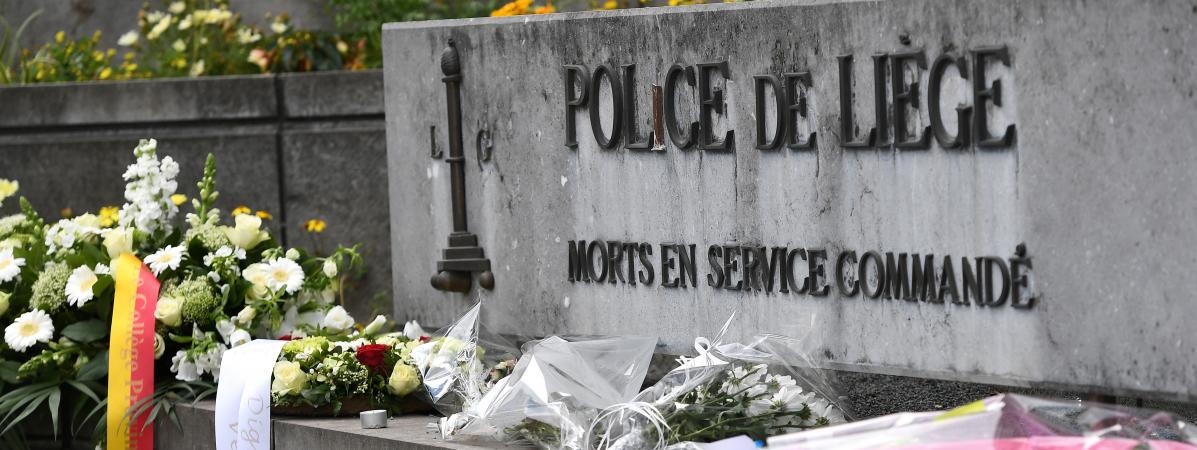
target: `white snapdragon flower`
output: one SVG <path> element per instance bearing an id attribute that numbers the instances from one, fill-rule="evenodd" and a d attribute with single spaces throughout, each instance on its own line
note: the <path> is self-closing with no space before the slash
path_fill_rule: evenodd
<path id="1" fill-rule="evenodd" d="M 94 273 L 98 275 L 112 275 L 112 271 L 109 266 L 102 263 L 97 263 L 94 269 Z"/>
<path id="2" fill-rule="evenodd" d="M 353 325 L 355 321 L 347 312 L 344 308 L 338 305 L 330 309 L 326 314 L 323 320 L 322 325 L 324 328 L 336 331 L 344 331 L 350 329 Z"/>
<path id="3" fill-rule="evenodd" d="M 65 294 L 70 304 L 76 307 L 82 307 L 89 301 L 94 298 L 93 287 L 98 281 L 97 274 L 85 265 L 74 269 L 68 280 L 65 290 Z"/>
<path id="4" fill-rule="evenodd" d="M 338 273 L 338 268 L 336 262 L 330 259 L 326 259 L 322 266 L 322 271 L 327 277 L 331 279 L 336 277 Z"/>
<path id="5" fill-rule="evenodd" d="M 16 278 L 20 273 L 20 268 L 25 265 L 25 258 L 14 258 L 12 248 L 4 248 L 0 250 L 0 283 L 8 282 Z"/>
<path id="6" fill-rule="evenodd" d="M 124 194 L 126 201 L 118 215 L 121 227 L 132 227 L 147 233 L 152 233 L 160 231 L 169 232 L 172 228 L 171 223 L 179 210 L 170 198 L 177 189 L 176 177 L 179 171 L 178 165 L 169 155 L 159 160 L 156 154 L 157 141 L 153 139 L 142 139 L 134 151 L 138 159 L 135 163 L 129 166 L 123 176 L 127 182 Z"/>
<path id="7" fill-rule="evenodd" d="M 100 235 L 99 220 L 95 215 L 85 214 L 72 219 L 64 219 L 57 222 L 46 231 L 45 242 L 49 252 L 53 254 L 61 253 L 69 250 L 78 242 L 90 239 Z"/>
<path id="8" fill-rule="evenodd" d="M 199 375 L 206 373 L 211 373 L 215 381 L 219 381 L 220 370 L 220 366 L 224 352 L 229 348 L 223 344 L 217 344 L 204 353 L 199 355 L 195 359 L 195 363 L 196 369 Z"/>
<path id="9" fill-rule="evenodd" d="M 176 374 L 176 379 L 186 382 L 193 382 L 199 380 L 200 376 L 195 363 L 183 350 L 179 350 L 172 358 L 172 363 L 170 370 Z"/>
<path id="10" fill-rule="evenodd" d="M 34 309 L 23 314 L 5 329 L 5 342 L 13 351 L 22 352 L 40 342 L 47 342 L 53 337 L 54 327 L 52 320 L 49 315 L 39 309 Z"/>
<path id="11" fill-rule="evenodd" d="M 178 268 L 182 261 L 185 248 L 181 245 L 175 246 L 167 246 L 157 252 L 146 257 L 144 261 L 150 268 L 156 276 L 160 274 L 167 269 L 174 270 Z"/>
<path id="12" fill-rule="evenodd" d="M 302 287 L 304 279 L 304 273 L 302 268 L 294 261 L 284 258 L 279 258 L 267 262 L 267 271 L 266 284 L 269 289 L 273 291 L 285 290 L 287 294 L 293 294 Z"/>
<path id="13" fill-rule="evenodd" d="M 240 329 L 236 329 L 230 337 L 229 344 L 230 348 L 234 348 L 240 345 L 248 343 L 252 341 L 252 337 L 246 330 Z"/>

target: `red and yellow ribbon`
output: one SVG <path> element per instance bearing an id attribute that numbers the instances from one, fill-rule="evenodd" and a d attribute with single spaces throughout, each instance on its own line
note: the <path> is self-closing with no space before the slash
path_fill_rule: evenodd
<path id="1" fill-rule="evenodd" d="M 110 450 L 148 450 L 153 448 L 153 426 L 145 427 L 147 409 L 136 417 L 128 417 L 129 410 L 154 394 L 154 314 L 158 297 L 159 283 L 153 275 L 138 258 L 131 254 L 126 253 L 113 262 L 113 274 L 115 281 L 115 292 L 110 343 L 107 421 L 107 445 Z"/>

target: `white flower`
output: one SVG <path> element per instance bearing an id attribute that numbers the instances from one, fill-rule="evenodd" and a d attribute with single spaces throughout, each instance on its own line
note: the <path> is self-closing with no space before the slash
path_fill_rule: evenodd
<path id="1" fill-rule="evenodd" d="M 246 250 L 250 250 L 270 236 L 263 230 L 260 230 L 261 224 L 261 219 L 255 215 L 245 214 L 240 214 L 234 218 L 235 223 L 234 227 L 222 227 L 222 229 L 231 242 L 238 248 Z"/>
<path id="2" fill-rule="evenodd" d="M 73 219 L 64 219 L 56 223 L 46 231 L 45 242 L 50 253 L 59 253 L 70 249 L 79 241 L 89 240 L 101 233 L 98 218 L 90 214 L 85 214 Z"/>
<path id="3" fill-rule="evenodd" d="M 219 381 L 220 367 L 221 362 L 224 352 L 229 348 L 222 344 L 217 344 L 209 349 L 206 353 L 199 355 L 195 358 L 195 363 L 196 369 L 199 375 L 206 373 L 211 373 L 214 379 Z"/>
<path id="4" fill-rule="evenodd" d="M 348 314 L 344 308 L 338 305 L 330 309 L 325 316 L 322 323 L 324 328 L 339 331 L 344 331 L 350 329 L 354 323 L 354 319 Z"/>
<path id="5" fill-rule="evenodd" d="M 125 253 L 132 253 L 134 240 L 133 229 L 125 227 L 118 227 L 104 231 L 103 244 L 111 260 L 115 260 Z"/>
<path id="6" fill-rule="evenodd" d="M 77 268 L 73 271 L 69 278 L 65 289 L 65 293 L 70 304 L 76 307 L 81 307 L 94 297 L 93 287 L 98 280 L 97 275 L 85 265 Z"/>
<path id="7" fill-rule="evenodd" d="M 167 269 L 174 270 L 178 268 L 182 261 L 184 248 L 181 244 L 176 246 L 168 246 L 151 255 L 147 256 L 144 261 L 150 268 L 156 276 L 160 274 Z"/>
<path id="8" fill-rule="evenodd" d="M 174 14 L 179 14 L 185 11 L 186 6 L 183 1 L 177 1 L 170 3 L 168 11 Z"/>
<path id="9" fill-rule="evenodd" d="M 39 342 L 47 342 L 53 337 L 54 327 L 52 320 L 49 315 L 40 310 L 34 309 L 23 314 L 5 329 L 5 341 L 10 348 L 18 352 L 23 352 Z"/>
<path id="10" fill-rule="evenodd" d="M 281 258 L 267 262 L 267 270 L 266 285 L 273 291 L 284 290 L 289 294 L 293 294 L 302 287 L 304 279 L 304 273 L 301 267 L 295 262 L 289 259 Z"/>
<path id="11" fill-rule="evenodd" d="M 240 28 L 237 32 L 238 42 L 242 44 L 251 44 L 261 39 L 261 34 L 255 30 L 250 28 Z"/>
<path id="12" fill-rule="evenodd" d="M 146 15 L 146 19 L 149 24 L 154 24 L 163 19 L 167 17 L 165 14 L 159 11 L 153 11 Z"/>
<path id="13" fill-rule="evenodd" d="M 418 340 L 423 337 L 429 335 L 414 319 L 405 323 L 403 330 L 403 335 L 409 339 L 414 340 Z"/>
<path id="14" fill-rule="evenodd" d="M 0 283 L 8 282 L 14 279 L 20 272 L 20 268 L 25 265 L 25 258 L 14 258 L 12 248 L 4 248 L 0 250 Z"/>
<path id="15" fill-rule="evenodd" d="M 138 161 L 128 167 L 123 177 L 127 182 L 124 194 L 126 201 L 118 215 L 121 227 L 133 227 L 143 232 L 151 234 L 161 231 L 168 232 L 173 228 L 172 222 L 179 209 L 170 198 L 177 189 L 176 177 L 179 170 L 178 164 L 168 156 L 159 160 L 156 154 L 157 142 L 153 139 L 142 139 L 134 151 Z M 164 20 L 158 24 L 165 23 L 169 24 L 169 20 Z"/>
<path id="16" fill-rule="evenodd" d="M 240 345 L 248 343 L 252 340 L 252 337 L 246 330 L 240 329 L 235 330 L 230 337 L 229 344 L 230 348 L 234 348 Z"/>
<path id="17" fill-rule="evenodd" d="M 190 28 L 192 24 L 192 18 L 189 16 L 182 19 L 179 23 L 178 28 L 181 32 Z"/>
<path id="18" fill-rule="evenodd" d="M 382 315 L 377 315 L 373 321 L 369 324 L 364 327 L 362 333 L 368 335 L 372 335 L 378 333 L 386 323 L 387 321 L 386 317 Z"/>
<path id="19" fill-rule="evenodd" d="M 165 348 L 165 344 L 164 340 L 160 334 L 156 333 L 154 335 L 154 359 L 157 360 L 164 354 Z"/>
<path id="20" fill-rule="evenodd" d="M 205 60 L 198 60 L 192 67 L 190 71 L 190 77 L 197 77 L 203 75 L 205 68 Z"/>
<path id="21" fill-rule="evenodd" d="M 172 359 L 171 371 L 176 373 L 176 379 L 186 382 L 193 382 L 199 380 L 200 376 L 195 363 L 191 358 L 186 355 L 185 351 L 180 349 Z"/>
<path id="22" fill-rule="evenodd" d="M 105 275 L 111 275 L 112 272 L 110 267 L 102 263 L 97 263 L 93 271 L 98 275 L 102 274 Z"/>
<path id="23" fill-rule="evenodd" d="M 171 297 L 163 297 L 158 300 L 154 314 L 155 318 L 167 326 L 175 327 L 181 325 L 181 302 Z"/>
<path id="24" fill-rule="evenodd" d="M 222 340 L 226 342 L 230 341 L 232 335 L 237 329 L 234 323 L 227 319 L 220 319 L 216 325 L 216 329 Z"/>
<path id="25" fill-rule="evenodd" d="M 330 279 L 336 277 L 338 273 L 338 270 L 336 262 L 330 259 L 326 259 L 323 264 L 322 269 L 323 273 Z"/>
<path id="26" fill-rule="evenodd" d="M 291 248 L 286 251 L 285 256 L 286 258 L 294 261 L 299 259 L 301 255 L 299 251 L 295 248 Z"/>
<path id="27" fill-rule="evenodd" d="M 276 21 L 271 24 L 271 28 L 274 33 L 279 34 L 285 33 L 288 29 L 288 25 L 285 23 Z"/>
<path id="28" fill-rule="evenodd" d="M 171 24 L 173 19 L 171 15 L 163 15 L 157 11 L 147 16 L 147 21 L 151 23 L 155 22 L 154 18 L 157 18 L 155 26 L 151 30 L 145 37 L 149 40 L 154 40 L 167 30 Z M 157 16 L 154 15 L 156 12 Z"/>
<path id="29" fill-rule="evenodd" d="M 234 319 L 239 325 L 244 326 L 248 326 L 255 317 L 257 312 L 253 307 L 247 305 L 238 313 Z"/>
<path id="30" fill-rule="evenodd" d="M 343 341 L 333 342 L 332 346 L 339 349 L 343 351 L 355 351 L 362 346 L 368 343 L 368 341 L 364 339 L 355 339 L 350 341 Z"/>
<path id="31" fill-rule="evenodd" d="M 126 47 L 136 45 L 139 39 L 139 34 L 137 30 L 133 30 L 124 34 L 120 37 L 118 41 L 118 45 Z"/>
<path id="32" fill-rule="evenodd" d="M 186 50 L 186 46 L 185 42 L 181 39 L 178 39 L 172 43 L 172 47 L 175 51 L 180 52 L 184 52 L 182 51 Z"/>
<path id="33" fill-rule="evenodd" d="M 757 385 L 765 374 L 767 370 L 767 365 L 760 364 L 751 367 L 745 366 L 737 366 L 732 369 L 729 374 L 729 378 L 722 387 L 723 392 L 729 394 L 740 394 L 748 388 Z"/>

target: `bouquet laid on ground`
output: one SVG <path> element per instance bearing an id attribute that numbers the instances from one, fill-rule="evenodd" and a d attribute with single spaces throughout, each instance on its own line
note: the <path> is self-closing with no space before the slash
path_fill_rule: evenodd
<path id="1" fill-rule="evenodd" d="M 414 350 L 423 343 L 420 335 L 409 330 L 408 335 L 393 333 L 374 338 L 360 338 L 348 341 L 334 341 L 322 336 L 307 337 L 284 344 L 279 360 L 274 366 L 271 390 L 272 404 L 277 412 L 284 414 L 323 415 L 353 414 L 370 409 L 386 409 L 393 413 L 405 413 L 432 410 L 416 392 L 421 388 L 421 378 L 412 355 Z M 371 330 L 368 325 L 364 331 L 368 335 Z"/>
<path id="2" fill-rule="evenodd" d="M 1029 449 L 1186 450 L 1197 449 L 1197 432 L 1193 425 L 1167 412 L 1077 401 L 1053 400 L 1008 394 L 1001 394 L 944 412 L 900 413 L 838 426 L 770 438 L 767 447 L 789 450 L 849 450 L 878 448 L 920 450 L 980 449 L 1015 450 Z"/>
<path id="3" fill-rule="evenodd" d="M 198 194 L 180 227 L 176 215 L 188 200 L 176 192 L 179 166 L 170 156 L 158 158 L 156 140 L 142 140 L 133 152 L 137 160 L 124 172 L 126 204 L 48 223 L 21 197 L 22 213 L 0 218 L 0 324 L 4 324 L 4 342 L 0 346 L 0 380 L 6 393 L 0 397 L 0 436 L 19 441 L 10 430 L 45 405 L 57 423 L 59 405 L 64 397 L 81 397 L 92 405 L 76 409 L 70 420 L 81 423 L 88 417 L 101 418 L 96 430 L 103 431 L 109 337 L 113 313 L 114 287 L 111 261 L 129 252 L 142 260 L 160 283 L 153 340 L 159 382 L 152 401 L 138 406 L 133 412 L 172 417 L 169 400 L 202 397 L 213 393 L 223 351 L 257 338 L 320 336 L 331 341 L 366 339 L 382 332 L 387 320 L 380 315 L 362 330 L 341 304 L 343 278 L 360 267 L 362 260 L 355 248 L 340 247 L 325 256 L 279 245 L 262 225 L 271 215 L 241 207 L 228 217 L 212 206 L 217 198 L 215 158 L 208 156 Z M 16 193 L 17 183 L 0 180 L 0 202 Z"/>

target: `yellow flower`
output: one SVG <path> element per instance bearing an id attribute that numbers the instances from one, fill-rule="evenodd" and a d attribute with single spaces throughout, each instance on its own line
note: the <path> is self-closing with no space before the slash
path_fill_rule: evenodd
<path id="1" fill-rule="evenodd" d="M 119 208 L 114 206 L 105 206 L 100 209 L 99 213 L 101 225 L 103 227 L 111 227 L 119 220 Z"/>
<path id="2" fill-rule="evenodd" d="M 245 205 L 240 205 L 234 209 L 231 213 L 233 217 L 235 217 L 244 214 L 249 214 L 253 211 Z"/>
<path id="3" fill-rule="evenodd" d="M 5 199 L 14 195 L 19 189 L 19 183 L 14 180 L 0 179 L 0 204 Z"/>
<path id="4" fill-rule="evenodd" d="M 65 32 L 60 30 L 55 35 L 55 41 L 57 44 L 61 44 L 64 42 L 65 38 Z"/>
<path id="5" fill-rule="evenodd" d="M 260 218 L 264 220 L 272 220 L 273 216 L 269 213 L 268 212 L 259 210 L 255 212 L 255 215 Z"/>
<path id="6" fill-rule="evenodd" d="M 100 80 L 106 80 L 111 77 L 112 71 L 111 67 L 106 67 L 100 72 L 99 77 Z"/>
<path id="7" fill-rule="evenodd" d="M 608 0 L 603 4 L 602 9 L 610 10 L 617 9 L 619 5 L 618 4 L 616 0 Z"/>
<path id="8" fill-rule="evenodd" d="M 323 232 L 326 226 L 325 221 L 318 219 L 311 219 L 305 222 L 305 228 L 307 232 L 312 233 L 319 233 Z"/>
<path id="9" fill-rule="evenodd" d="M 504 5 L 491 13 L 491 17 L 511 16 L 527 14 L 529 6 L 531 6 L 533 0 L 514 0 Z"/>
<path id="10" fill-rule="evenodd" d="M 173 194 L 170 198 L 174 205 L 179 206 L 185 203 L 188 199 L 186 195 L 182 194 Z"/>
<path id="11" fill-rule="evenodd" d="M 545 6 L 537 7 L 532 10 L 532 14 L 548 14 L 556 12 L 556 8 L 549 1 Z"/>

